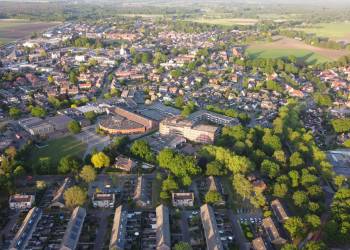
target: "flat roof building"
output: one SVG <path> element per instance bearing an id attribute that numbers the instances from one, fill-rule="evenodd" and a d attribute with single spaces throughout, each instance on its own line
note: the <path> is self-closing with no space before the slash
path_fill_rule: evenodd
<path id="1" fill-rule="evenodd" d="M 117 208 L 116 208 L 113 222 L 113 226 L 111 236 L 109 248 L 111 250 L 123 250 L 125 246 L 126 225 L 127 223 L 127 211 L 123 210 L 123 206 L 121 205 Z"/>
<path id="2" fill-rule="evenodd" d="M 209 250 L 222 250 L 224 249 L 221 241 L 214 212 L 213 208 L 209 205 L 205 204 L 201 206 L 200 211 L 201 218 L 205 235 L 207 248 Z"/>
<path id="3" fill-rule="evenodd" d="M 197 125 L 193 122 L 191 120 L 185 119 L 179 116 L 175 117 L 167 118 L 160 122 L 159 131 L 161 135 L 166 136 L 182 136 L 187 139 L 194 142 L 201 143 L 208 143 L 212 144 L 215 140 L 219 133 L 219 128 L 215 126 L 209 125 L 205 125 L 201 124 Z"/>
<path id="4" fill-rule="evenodd" d="M 172 193 L 172 205 L 175 207 L 193 207 L 194 203 L 194 194 L 193 192 L 190 192 L 186 193 Z"/>
<path id="5" fill-rule="evenodd" d="M 209 121 L 216 124 L 224 126 L 230 126 L 239 125 L 240 123 L 238 119 L 230 117 L 216 113 L 210 111 L 204 110 L 200 110 L 191 114 L 188 118 L 190 120 L 194 122 L 205 121 Z"/>
<path id="6" fill-rule="evenodd" d="M 169 208 L 163 205 L 159 205 L 156 209 L 156 225 L 157 229 L 156 230 L 156 249 L 159 250 L 170 250 L 171 248 L 170 232 L 169 213 Z"/>
<path id="7" fill-rule="evenodd" d="M 10 245 L 9 250 L 19 250 L 26 249 L 26 247 L 38 223 L 41 218 L 42 214 L 42 209 L 41 209 L 37 207 L 33 207 L 27 214 L 21 226 L 17 232 L 15 236 Z"/>
<path id="8" fill-rule="evenodd" d="M 32 206 L 35 200 L 35 196 L 33 195 L 28 195 L 14 194 L 16 195 L 11 195 L 9 201 L 9 205 L 10 209 L 30 209 Z"/>
<path id="9" fill-rule="evenodd" d="M 86 209 L 81 207 L 76 207 L 73 211 L 62 241 L 60 248 L 60 250 L 72 250 L 76 249 L 82 229 L 83 225 L 86 215 Z"/>
<path id="10" fill-rule="evenodd" d="M 92 199 L 93 207 L 98 208 L 113 208 L 115 203 L 115 194 L 113 193 L 94 193 Z"/>

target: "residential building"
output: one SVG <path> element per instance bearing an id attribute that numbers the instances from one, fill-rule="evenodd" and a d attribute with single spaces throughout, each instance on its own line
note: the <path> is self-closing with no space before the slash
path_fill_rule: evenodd
<path id="1" fill-rule="evenodd" d="M 98 208 L 113 208 L 115 203 L 115 194 L 113 193 L 109 194 L 105 193 L 94 193 L 92 199 L 93 207 Z"/>
<path id="2" fill-rule="evenodd" d="M 123 170 L 121 171 L 131 172 L 136 165 L 136 163 L 132 160 L 129 158 L 125 157 L 121 155 L 119 155 L 115 160 L 115 167 L 118 169 Z"/>
<path id="3" fill-rule="evenodd" d="M 252 242 L 252 246 L 253 250 L 267 250 L 267 249 L 263 240 L 262 237 L 259 237 L 255 239 Z"/>
<path id="4" fill-rule="evenodd" d="M 21 250 L 26 249 L 28 242 L 31 238 L 34 231 L 42 215 L 42 209 L 37 207 L 33 207 L 27 214 L 22 224 L 16 234 L 10 245 L 9 250 Z"/>
<path id="5" fill-rule="evenodd" d="M 159 205 L 156 209 L 156 228 L 157 226 L 156 233 L 156 249 L 159 250 L 170 250 L 171 248 L 170 232 L 169 213 L 169 208 L 163 205 Z"/>
<path id="6" fill-rule="evenodd" d="M 172 205 L 175 207 L 193 207 L 194 203 L 194 193 L 192 192 L 188 192 L 190 193 L 172 193 Z"/>
<path id="7" fill-rule="evenodd" d="M 201 206 L 200 211 L 201 218 L 204 231 L 206 240 L 207 249 L 210 250 L 222 250 L 224 249 L 221 241 L 219 232 L 213 208 L 210 205 L 206 204 Z"/>
<path id="8" fill-rule="evenodd" d="M 76 207 L 73 211 L 62 241 L 60 248 L 60 250 L 72 250 L 76 249 L 82 229 L 83 225 L 86 215 L 86 209 L 82 207 Z"/>
<path id="9" fill-rule="evenodd" d="M 271 217 L 267 217 L 269 218 L 264 218 L 262 222 L 262 226 L 267 237 L 271 243 L 275 245 L 280 246 L 286 243 L 286 240 L 280 236 L 280 234 L 277 229 Z"/>
<path id="10" fill-rule="evenodd" d="M 72 184 L 72 179 L 68 177 L 66 177 L 62 185 L 60 187 L 55 194 L 53 199 L 50 205 L 49 206 L 50 208 L 54 207 L 63 208 L 65 207 L 65 203 L 63 195 L 64 195 L 65 190 L 69 188 Z"/>
<path id="11" fill-rule="evenodd" d="M 33 205 L 35 200 L 35 196 L 33 195 L 28 195 L 14 194 L 16 195 L 11 195 L 9 201 L 9 205 L 10 209 L 28 209 L 32 208 Z"/>
<path id="12" fill-rule="evenodd" d="M 273 211 L 279 222 L 284 223 L 289 217 L 286 212 L 283 206 L 280 201 L 281 200 L 276 199 L 271 202 L 271 207 Z"/>
<path id="13" fill-rule="evenodd" d="M 115 211 L 111 236 L 110 241 L 109 249 L 112 250 L 123 250 L 125 246 L 126 242 L 125 241 L 126 230 L 127 218 L 127 211 L 123 209 L 122 205 L 120 205 Z"/>

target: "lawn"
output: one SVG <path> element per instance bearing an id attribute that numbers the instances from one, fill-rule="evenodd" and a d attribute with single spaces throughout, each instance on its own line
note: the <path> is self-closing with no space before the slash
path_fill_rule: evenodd
<path id="1" fill-rule="evenodd" d="M 350 38 L 350 22 L 343 22 L 339 23 L 324 23 L 316 24 L 312 27 L 302 28 L 297 29 L 309 33 L 314 33 L 319 36 L 323 37 L 327 37 L 335 39 Z"/>
<path id="2" fill-rule="evenodd" d="M 311 51 L 302 49 L 288 49 L 270 48 L 266 48 L 252 47 L 247 49 L 246 53 L 248 57 L 253 59 L 260 58 L 282 58 L 287 57 L 292 55 L 305 62 L 311 64 L 321 63 L 325 62 L 332 61 L 332 59 L 326 57 Z"/>
<path id="3" fill-rule="evenodd" d="M 53 165 L 57 165 L 59 161 L 62 157 L 69 156 L 73 156 L 82 157 L 84 154 L 86 149 L 86 145 L 77 140 L 71 136 L 66 137 L 52 140 L 42 143 L 48 146 L 39 148 L 34 145 L 31 152 L 31 156 L 29 160 L 29 164 L 34 165 L 38 164 L 40 158 L 46 158 L 46 157 L 50 158 L 50 163 Z"/>

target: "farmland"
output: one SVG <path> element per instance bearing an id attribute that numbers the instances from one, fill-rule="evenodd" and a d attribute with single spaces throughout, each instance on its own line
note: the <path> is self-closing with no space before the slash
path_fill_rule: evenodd
<path id="1" fill-rule="evenodd" d="M 54 22 L 31 22 L 27 20 L 11 19 L 0 19 L 0 44 L 6 43 L 19 39 L 21 39 L 25 38 L 29 36 L 34 32 L 39 32 L 56 25 L 58 24 Z"/>
<path id="2" fill-rule="evenodd" d="M 189 21 L 201 23 L 216 25 L 228 26 L 237 25 L 253 25 L 257 23 L 258 21 L 257 19 L 239 18 L 211 18 L 199 17 L 201 18 L 189 19 Z"/>
<path id="3" fill-rule="evenodd" d="M 249 45 L 246 52 L 249 57 L 254 58 L 278 58 L 287 57 L 293 55 L 309 64 L 320 63 L 336 60 L 343 56 L 350 54 L 348 51 L 328 49 L 316 47 L 309 45 L 297 40 L 286 38 L 281 38 L 281 37 L 270 43 L 256 43 Z"/>
<path id="4" fill-rule="evenodd" d="M 350 22 L 342 22 L 338 23 L 322 23 L 307 27 L 303 28 L 299 28 L 297 29 L 308 33 L 313 33 L 317 35 L 317 36 L 326 37 L 337 40 L 341 39 L 345 39 L 350 40 Z"/>

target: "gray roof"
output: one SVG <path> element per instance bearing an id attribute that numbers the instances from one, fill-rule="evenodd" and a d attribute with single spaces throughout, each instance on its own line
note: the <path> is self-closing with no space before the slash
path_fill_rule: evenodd
<path id="1" fill-rule="evenodd" d="M 207 204 L 205 204 L 201 206 L 200 210 L 201 218 L 205 234 L 206 241 L 207 247 L 208 250 L 222 250 L 224 249 L 220 238 L 213 208 Z"/>
<path id="2" fill-rule="evenodd" d="M 171 245 L 170 236 L 169 212 L 169 208 L 163 205 L 159 205 L 156 209 L 156 224 L 157 228 L 156 230 L 157 250 L 163 249 L 168 249 L 170 250 Z"/>
<path id="3" fill-rule="evenodd" d="M 72 250 L 76 249 L 79 239 L 83 225 L 86 215 L 86 209 L 81 207 L 76 207 L 73 212 L 72 214 L 66 230 L 61 244 L 60 250 Z"/>
<path id="4" fill-rule="evenodd" d="M 114 250 L 120 250 L 124 249 L 125 243 L 125 238 L 127 219 L 127 211 L 123 210 L 123 208 L 121 204 L 120 206 L 116 208 L 114 218 L 113 225 L 110 242 L 109 249 Z"/>
<path id="5" fill-rule="evenodd" d="M 38 222 L 40 219 L 42 215 L 42 209 L 41 209 L 37 207 L 33 207 L 27 214 L 22 224 L 11 243 L 10 247 L 8 248 L 11 250 L 18 250 L 25 249 L 28 241 L 30 238 L 36 227 Z"/>

